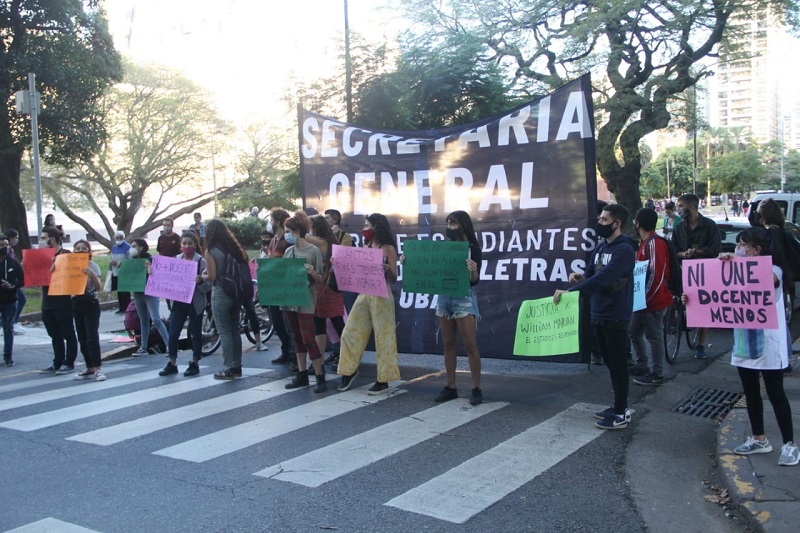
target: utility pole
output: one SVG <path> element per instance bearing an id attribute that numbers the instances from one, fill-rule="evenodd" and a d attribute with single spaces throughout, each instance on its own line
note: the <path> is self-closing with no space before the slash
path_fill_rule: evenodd
<path id="1" fill-rule="evenodd" d="M 345 48 L 346 102 L 346 121 L 353 124 L 352 80 L 352 62 L 350 46 L 349 17 L 348 0 L 344 0 L 344 26 Z"/>
<path id="2" fill-rule="evenodd" d="M 36 206 L 38 231 L 37 238 L 41 236 L 42 228 L 42 200 L 40 170 L 40 162 L 38 128 L 39 96 L 35 88 L 35 73 L 28 73 L 29 91 L 19 91 L 15 94 L 16 104 L 16 112 L 20 114 L 30 114 L 32 138 L 32 145 L 33 165 L 35 184 Z"/>

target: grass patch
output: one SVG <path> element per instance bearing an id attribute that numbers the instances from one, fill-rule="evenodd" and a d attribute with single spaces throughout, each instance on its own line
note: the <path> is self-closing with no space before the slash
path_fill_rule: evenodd
<path id="1" fill-rule="evenodd" d="M 22 311 L 23 315 L 30 313 L 37 313 L 41 311 L 42 299 L 42 289 L 39 287 L 22 288 L 27 300 L 26 304 Z M 101 273 L 101 282 L 105 283 L 105 277 L 108 270 L 109 255 L 93 255 L 92 260 L 100 267 Z M 112 301 L 116 300 L 116 293 L 107 293 L 100 291 L 99 298 L 101 302 Z"/>

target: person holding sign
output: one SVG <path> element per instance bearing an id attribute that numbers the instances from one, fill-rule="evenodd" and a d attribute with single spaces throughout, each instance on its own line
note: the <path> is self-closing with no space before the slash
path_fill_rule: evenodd
<path id="1" fill-rule="evenodd" d="M 300 306 L 281 306 L 281 310 L 288 322 L 294 338 L 298 371 L 291 382 L 285 386 L 288 390 L 310 385 L 306 368 L 308 355 L 313 366 L 316 377 L 317 385 L 314 392 L 321 393 L 327 391 L 327 387 L 321 352 L 316 341 L 314 323 L 314 314 L 316 307 L 316 294 L 315 285 L 323 282 L 323 261 L 320 249 L 305 240 L 306 228 L 296 218 L 292 217 L 285 220 L 284 225 L 286 242 L 290 245 L 284 254 L 283 258 L 301 258 L 305 260 L 305 265 L 308 278 L 308 304 Z"/>
<path id="2" fill-rule="evenodd" d="M 102 361 L 101 356 L 99 334 L 100 308 L 98 296 L 98 292 L 102 287 L 100 276 L 101 272 L 99 266 L 91 260 L 91 247 L 89 241 L 79 240 L 74 245 L 73 249 L 76 254 L 88 254 L 90 259 L 87 267 L 82 272 L 88 275 L 84 294 L 72 296 L 72 301 L 75 327 L 80 348 L 87 368 L 73 377 L 77 380 L 93 379 L 97 381 L 104 381 L 106 377 L 101 370 Z"/>
<path id="3" fill-rule="evenodd" d="M 131 293 L 127 291 L 122 291 L 118 290 L 118 278 L 119 268 L 122 262 L 126 257 L 132 245 L 125 241 L 125 233 L 119 229 L 114 235 L 115 244 L 111 247 L 110 259 L 109 263 L 111 274 L 111 290 L 117 292 L 118 308 L 117 314 L 124 314 L 131 300 Z"/>
<path id="4" fill-rule="evenodd" d="M 17 307 L 17 292 L 24 284 L 24 278 L 22 266 L 10 255 L 11 249 L 9 239 L 6 235 L 0 234 L 0 320 L 3 329 L 4 349 L 3 355 L 5 366 L 14 366 L 13 355 L 14 326 Z"/>
<path id="5" fill-rule="evenodd" d="M 42 286 L 42 320 L 51 339 L 54 353 L 53 363 L 41 371 L 46 373 L 67 374 L 74 371 L 74 363 L 77 357 L 78 345 L 73 319 L 71 296 L 52 296 L 48 294 L 49 286 Z M 55 226 L 44 227 L 40 239 L 40 246 L 51 248 L 55 249 L 55 257 L 71 252 L 62 248 L 62 234 Z"/>
<path id="6" fill-rule="evenodd" d="M 296 356 L 292 344 L 292 336 L 289 331 L 283 314 L 278 305 L 270 305 L 268 308 L 269 314 L 276 333 L 281 341 L 281 355 L 271 361 L 274 364 L 288 364 L 292 366 L 296 360 Z M 290 216 L 286 210 L 277 207 L 270 210 L 269 219 L 274 235 L 269 241 L 267 248 L 267 256 L 270 258 L 278 258 L 282 257 L 289 246 L 285 238 L 285 232 L 284 223 Z"/>
<path id="7" fill-rule="evenodd" d="M 137 351 L 131 354 L 136 357 L 148 354 L 149 341 L 151 326 L 151 321 L 154 326 L 166 345 L 168 343 L 169 333 L 165 324 L 161 316 L 160 307 L 160 298 L 156 296 L 147 295 L 143 291 L 132 293 L 137 313 L 140 319 L 141 335 L 140 345 Z M 132 243 L 129 252 L 130 260 L 134 261 L 141 260 L 145 261 L 145 268 L 150 267 L 150 261 L 152 257 L 149 253 L 149 246 L 144 239 L 134 239 Z"/>
<path id="8" fill-rule="evenodd" d="M 377 382 L 367 391 L 370 396 L 389 392 L 388 381 L 400 380 L 397 346 L 395 314 L 395 304 L 390 285 L 397 281 L 397 263 L 398 257 L 395 237 L 387 219 L 383 214 L 374 213 L 366 217 L 362 234 L 369 247 L 382 250 L 384 259 L 383 267 L 387 285 L 387 296 L 383 297 L 364 294 L 359 294 L 350 313 L 341 338 L 340 358 L 337 373 L 343 377 L 338 390 L 343 392 L 350 389 L 358 373 L 358 369 L 371 333 L 374 329 L 377 361 Z"/>
<path id="9" fill-rule="evenodd" d="M 673 297 L 668 286 L 670 275 L 670 253 L 666 241 L 655 233 L 658 215 L 654 209 L 642 208 L 636 213 L 634 224 L 642 240 L 636 254 L 637 261 L 648 261 L 645 281 L 645 296 L 646 308 L 633 313 L 629 330 L 629 336 L 637 357 L 637 364 L 642 365 L 647 369 L 647 374 L 633 378 L 634 383 L 641 385 L 659 385 L 663 383 L 662 368 L 665 350 L 663 338 L 663 319 L 665 312 L 673 303 Z M 645 339 L 647 339 L 650 349 L 651 366 L 647 366 Z"/>
<path id="10" fill-rule="evenodd" d="M 169 319 L 168 352 L 169 361 L 163 370 L 159 372 L 159 376 L 166 376 L 178 373 L 177 360 L 178 345 L 181 332 L 188 317 L 191 336 L 192 350 L 192 360 L 183 375 L 187 377 L 199 374 L 199 361 L 202 357 L 202 316 L 207 303 L 207 293 L 210 289 L 210 283 L 204 280 L 201 275 L 206 269 L 206 262 L 203 257 L 198 238 L 193 232 L 186 232 L 181 238 L 181 252 L 176 258 L 194 261 L 197 265 L 194 290 L 191 303 L 183 303 L 174 299 Z"/>
<path id="11" fill-rule="evenodd" d="M 627 334 L 632 314 L 633 300 L 633 285 L 632 278 L 635 261 L 636 243 L 621 232 L 628 218 L 628 210 L 618 204 L 610 204 L 604 207 L 598 218 L 596 229 L 598 236 L 605 238 L 605 242 L 600 242 L 593 252 L 584 274 L 570 273 L 569 281 L 576 284 L 568 290 L 556 290 L 552 301 L 557 305 L 564 292 L 579 291 L 590 295 L 592 325 L 597 339 L 598 349 L 609 371 L 614 395 L 614 406 L 595 414 L 597 428 L 609 430 L 626 429 L 631 417 L 627 404 L 629 385 L 629 378 L 625 350 Z"/>
<path id="12" fill-rule="evenodd" d="M 787 326 L 785 320 L 778 319 L 778 329 L 733 329 L 734 337 L 731 362 L 737 369 L 746 399 L 747 411 L 753 434 L 742 444 L 734 449 L 735 454 L 746 455 L 772 452 L 772 447 L 765 435 L 763 416 L 763 405 L 760 388 L 760 375 L 763 379 L 769 400 L 772 405 L 783 441 L 778 464 L 788 466 L 797 465 L 800 461 L 800 451 L 794 441 L 791 407 L 784 390 L 783 381 L 783 370 L 788 364 Z M 737 238 L 735 254 L 720 254 L 720 260 L 730 260 L 735 256 L 769 256 L 771 242 L 765 229 L 752 228 L 742 232 Z M 774 301 L 777 305 L 778 317 L 784 316 L 782 273 L 780 266 L 773 265 Z M 687 304 L 688 298 L 684 293 L 682 300 Z"/>
<path id="13" fill-rule="evenodd" d="M 330 257 L 336 238 L 324 217 L 318 216 L 312 220 L 312 229 L 313 235 L 306 235 L 306 240 L 319 248 L 323 259 L 323 281 L 316 285 L 316 306 L 314 316 L 314 324 L 316 339 L 320 352 L 324 354 L 328 339 L 326 320 L 330 319 L 337 335 L 341 338 L 345 326 L 344 317 L 344 302 L 342 293 L 332 290 L 328 285 L 329 278 L 334 275 L 331 269 Z M 327 361 L 338 365 L 338 355 L 335 360 Z"/>

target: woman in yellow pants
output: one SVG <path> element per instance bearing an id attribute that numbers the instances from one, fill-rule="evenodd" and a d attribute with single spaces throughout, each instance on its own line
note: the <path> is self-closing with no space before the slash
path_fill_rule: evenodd
<path id="1" fill-rule="evenodd" d="M 397 279 L 397 251 L 395 237 L 385 216 L 377 213 L 366 216 L 362 234 L 369 247 L 383 250 L 384 261 L 383 266 L 387 282 L 387 297 L 359 294 L 351 310 L 341 338 L 339 363 L 337 371 L 342 378 L 338 391 L 347 391 L 351 386 L 358 373 L 358 369 L 371 333 L 374 329 L 377 360 L 377 382 L 367 391 L 370 396 L 389 392 L 388 382 L 400 379 L 396 335 L 395 304 L 390 287 Z"/>

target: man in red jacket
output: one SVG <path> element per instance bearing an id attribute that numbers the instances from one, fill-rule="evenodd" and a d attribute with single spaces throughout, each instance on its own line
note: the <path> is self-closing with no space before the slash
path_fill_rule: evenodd
<path id="1" fill-rule="evenodd" d="M 637 357 L 637 366 L 648 368 L 646 373 L 633 379 L 634 383 L 640 385 L 659 385 L 663 383 L 662 367 L 664 359 L 663 318 L 666 311 L 673 303 L 673 298 L 668 286 L 670 275 L 670 254 L 666 241 L 655 233 L 658 215 L 654 209 L 642 208 L 636 214 L 634 224 L 642 240 L 636 255 L 636 261 L 648 261 L 645 287 L 646 291 L 646 308 L 634 313 L 629 326 L 629 336 Z M 645 338 L 650 346 L 651 366 L 648 367 L 645 344 Z"/>

